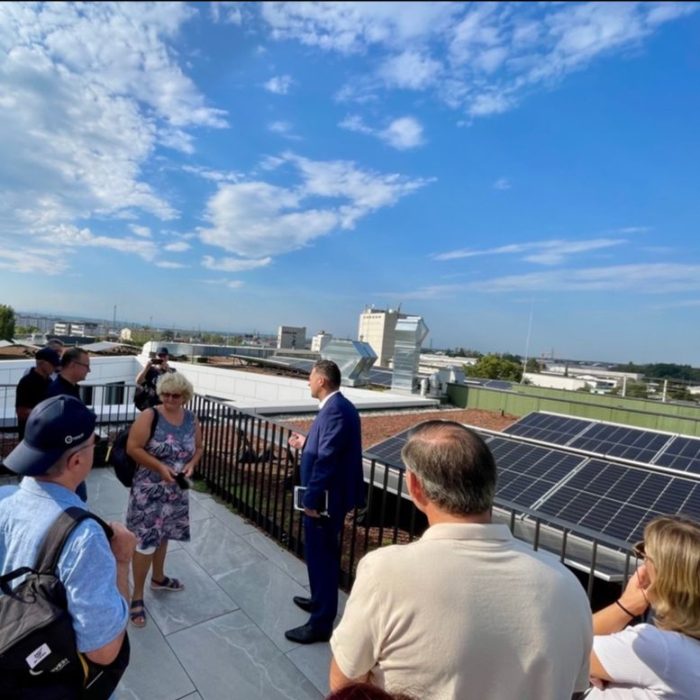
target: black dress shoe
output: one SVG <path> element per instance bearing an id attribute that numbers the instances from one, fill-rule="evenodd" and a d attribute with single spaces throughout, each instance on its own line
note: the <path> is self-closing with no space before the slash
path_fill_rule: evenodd
<path id="1" fill-rule="evenodd" d="M 296 605 L 304 611 L 309 613 L 313 610 L 312 601 L 310 598 L 299 596 L 294 596 L 293 599 L 294 604 Z"/>
<path id="2" fill-rule="evenodd" d="M 309 644 L 317 642 L 327 642 L 331 636 L 330 632 L 326 633 L 322 633 L 315 630 L 308 624 L 285 631 L 285 637 L 289 640 L 301 644 Z"/>

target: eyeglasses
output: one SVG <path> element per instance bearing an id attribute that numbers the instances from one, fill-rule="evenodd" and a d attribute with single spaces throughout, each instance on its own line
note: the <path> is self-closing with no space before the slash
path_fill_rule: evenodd
<path id="1" fill-rule="evenodd" d="M 90 364 L 77 361 L 75 361 L 75 364 L 77 364 L 86 368 L 89 370 L 90 370 Z"/>
<path id="2" fill-rule="evenodd" d="M 632 546 L 632 552 L 637 559 L 643 561 L 651 561 L 653 564 L 653 561 L 648 555 L 645 550 L 645 543 L 643 540 L 636 543 Z"/>
<path id="3" fill-rule="evenodd" d="M 163 392 L 159 395 L 163 398 L 174 399 L 178 399 L 182 398 L 182 394 L 180 393 L 175 393 Z"/>

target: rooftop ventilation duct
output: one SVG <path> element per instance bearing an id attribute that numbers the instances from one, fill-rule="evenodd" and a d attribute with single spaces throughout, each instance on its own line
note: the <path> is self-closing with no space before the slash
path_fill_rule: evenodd
<path id="1" fill-rule="evenodd" d="M 420 358 L 420 348 L 429 331 L 421 316 L 408 316 L 397 320 L 396 324 L 393 368 L 392 391 L 403 393 L 413 393 L 418 388 L 418 370 Z"/>

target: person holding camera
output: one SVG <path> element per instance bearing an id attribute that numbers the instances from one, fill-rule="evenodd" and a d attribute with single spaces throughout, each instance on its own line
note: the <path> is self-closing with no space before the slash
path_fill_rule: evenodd
<path id="1" fill-rule="evenodd" d="M 159 379 L 164 375 L 168 373 L 176 372 L 176 370 L 169 365 L 169 352 L 166 347 L 162 347 L 158 351 L 155 358 L 150 359 L 139 373 L 135 380 L 137 387 L 134 399 L 136 407 L 140 410 L 144 410 L 162 403 L 157 393 L 156 386 Z"/>

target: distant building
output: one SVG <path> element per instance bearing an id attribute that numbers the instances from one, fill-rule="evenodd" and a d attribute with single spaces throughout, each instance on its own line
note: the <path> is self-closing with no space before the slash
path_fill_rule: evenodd
<path id="1" fill-rule="evenodd" d="M 278 330 L 277 345 L 277 349 L 304 349 L 306 345 L 306 327 L 279 326 Z"/>
<path id="2" fill-rule="evenodd" d="M 53 334 L 58 336 L 91 337 L 98 335 L 98 323 L 82 322 L 59 321 L 54 323 L 53 330 Z"/>
<path id="3" fill-rule="evenodd" d="M 123 341 L 131 341 L 132 339 L 132 332 L 130 328 L 122 328 L 119 334 L 119 339 Z"/>
<path id="4" fill-rule="evenodd" d="M 394 354 L 396 324 L 399 319 L 406 318 L 406 315 L 397 310 L 390 309 L 386 310 L 376 309 L 370 306 L 366 308 L 359 316 L 358 340 L 369 343 L 378 357 L 377 364 L 382 367 L 388 367 Z"/>
<path id="5" fill-rule="evenodd" d="M 325 347 L 333 338 L 333 335 L 324 331 L 322 331 L 314 336 L 313 337 L 311 343 L 311 351 L 320 353 Z"/>

